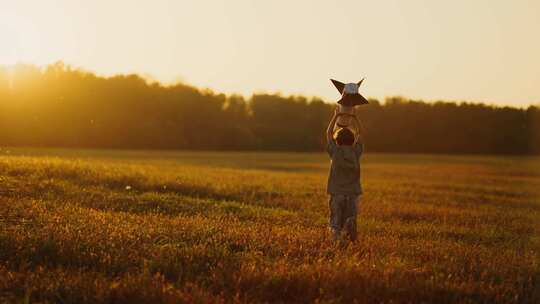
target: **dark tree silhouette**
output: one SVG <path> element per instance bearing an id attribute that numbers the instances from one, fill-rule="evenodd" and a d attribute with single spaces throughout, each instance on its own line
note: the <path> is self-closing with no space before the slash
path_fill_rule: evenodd
<path id="1" fill-rule="evenodd" d="M 319 151 L 324 147 L 324 131 L 335 105 L 316 98 L 297 96 L 284 97 L 277 94 L 256 94 L 245 100 L 242 96 L 218 94 L 210 90 L 202 90 L 181 83 L 169 86 L 148 81 L 137 75 L 121 75 L 107 78 L 72 68 L 60 62 L 41 69 L 30 65 L 18 65 L 14 67 L 0 67 L 0 146 L 38 146 L 110 148 L 245 150 L 249 149 L 270 150 Z M 430 103 L 398 97 L 389 97 L 384 103 L 371 99 L 370 104 L 356 108 L 364 127 L 368 151 L 391 152 L 436 153 L 540 154 L 540 109 L 533 106 L 523 109 L 469 103 L 439 102 Z"/>

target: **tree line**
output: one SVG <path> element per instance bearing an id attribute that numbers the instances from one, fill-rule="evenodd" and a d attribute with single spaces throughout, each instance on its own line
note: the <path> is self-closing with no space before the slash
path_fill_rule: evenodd
<path id="1" fill-rule="evenodd" d="M 255 94 L 248 98 L 238 95 L 226 95 L 180 83 L 168 86 L 146 80 L 137 75 L 123 75 L 104 77 L 70 67 L 60 62 L 43 68 L 21 64 L 10 67 L 0 67 L 0 146 L 19 146 L 93 148 L 243 150 L 321 151 L 325 146 L 324 131 L 335 106 L 335 102 L 325 103 L 321 98 L 308 98 L 301 96 L 282 96 L 278 94 Z M 540 108 L 531 106 L 526 109 L 490 106 L 476 103 L 426 102 L 391 96 L 383 103 L 371 98 L 370 104 L 357 108 L 365 133 L 366 150 L 378 152 L 451 153 L 514 154 L 540 154 Z"/>

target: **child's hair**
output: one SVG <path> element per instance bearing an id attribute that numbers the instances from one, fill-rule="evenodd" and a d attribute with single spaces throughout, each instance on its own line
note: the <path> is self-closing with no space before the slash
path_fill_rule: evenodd
<path id="1" fill-rule="evenodd" d="M 355 138 L 353 133 L 350 129 L 346 128 L 340 128 L 336 133 L 336 141 L 338 145 L 346 145 L 348 146 L 353 145 Z"/>

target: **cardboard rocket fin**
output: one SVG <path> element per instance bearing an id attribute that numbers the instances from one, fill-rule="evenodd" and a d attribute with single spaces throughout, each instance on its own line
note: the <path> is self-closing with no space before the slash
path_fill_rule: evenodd
<path id="1" fill-rule="evenodd" d="M 341 94 L 343 94 L 343 89 L 344 91 L 345 84 L 339 81 L 332 79 L 330 79 L 336 88 L 339 92 Z"/>

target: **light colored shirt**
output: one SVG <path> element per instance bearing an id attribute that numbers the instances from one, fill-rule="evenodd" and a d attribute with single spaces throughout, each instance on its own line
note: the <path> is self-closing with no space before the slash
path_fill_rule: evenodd
<path id="1" fill-rule="evenodd" d="M 351 146 L 340 146 L 333 140 L 327 144 L 327 151 L 331 159 L 331 165 L 328 179 L 327 190 L 327 194 L 336 194 L 357 195 L 362 194 L 362 189 L 360 181 L 360 158 L 363 152 L 363 144 L 357 143 Z"/>

